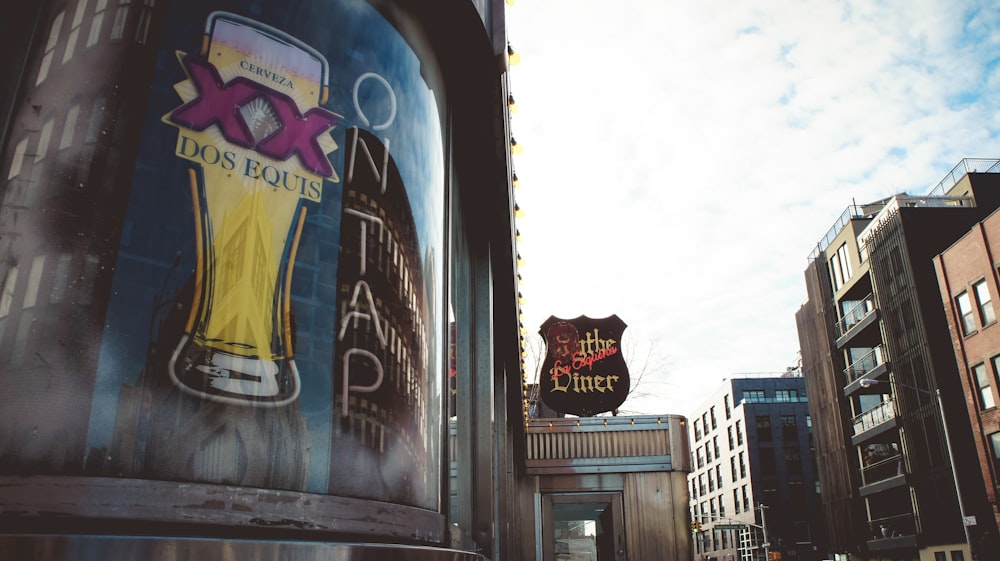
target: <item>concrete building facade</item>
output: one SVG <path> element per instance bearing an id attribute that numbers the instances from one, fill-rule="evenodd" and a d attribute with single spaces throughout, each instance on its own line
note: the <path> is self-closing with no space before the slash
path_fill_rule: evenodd
<path id="1" fill-rule="evenodd" d="M 825 540 L 820 521 L 817 479 L 812 447 L 812 431 L 805 382 L 798 370 L 782 373 L 736 376 L 727 380 L 690 416 L 691 462 L 692 470 L 688 480 L 696 560 L 747 561 L 765 558 L 764 541 L 769 542 L 769 553 L 805 560 L 819 559 Z"/>

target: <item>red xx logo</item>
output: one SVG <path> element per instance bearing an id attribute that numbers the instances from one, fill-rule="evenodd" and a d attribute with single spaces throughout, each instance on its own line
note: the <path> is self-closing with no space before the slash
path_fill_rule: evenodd
<path id="1" fill-rule="evenodd" d="M 187 53 L 181 59 L 187 74 L 199 92 L 199 96 L 177 109 L 168 117 L 173 123 L 201 132 L 214 123 L 228 141 L 282 161 L 296 155 L 306 169 L 325 177 L 334 176 L 332 167 L 317 138 L 336 125 L 339 119 L 337 115 L 317 106 L 301 114 L 292 98 L 283 93 L 241 76 L 224 83 L 217 69 L 209 61 Z M 262 97 L 274 111 L 279 126 L 260 140 L 256 139 L 250 126 L 240 109 L 252 101 Z"/>

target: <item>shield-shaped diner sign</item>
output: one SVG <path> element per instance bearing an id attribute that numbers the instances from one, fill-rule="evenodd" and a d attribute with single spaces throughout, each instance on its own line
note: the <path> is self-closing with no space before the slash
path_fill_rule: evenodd
<path id="1" fill-rule="evenodd" d="M 623 403 L 630 389 L 630 381 L 627 367 L 621 352 L 620 341 L 626 325 L 616 314 L 608 317 L 596 319 L 582 316 L 572 319 L 562 319 L 552 316 L 541 325 L 540 332 L 546 341 L 547 352 L 540 376 L 541 397 L 546 405 L 557 412 L 585 416 L 614 410 Z"/>

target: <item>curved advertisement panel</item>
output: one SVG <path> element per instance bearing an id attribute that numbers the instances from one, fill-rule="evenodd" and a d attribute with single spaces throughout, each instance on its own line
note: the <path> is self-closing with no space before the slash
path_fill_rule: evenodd
<path id="1" fill-rule="evenodd" d="M 3 150 L 0 260 L 0 473 L 89 475 L 260 487 L 374 500 L 439 511 L 442 444 L 444 162 L 433 61 L 421 60 L 395 23 L 363 0 L 262 2 L 176 0 L 168 3 L 81 0 L 46 4 Z"/>

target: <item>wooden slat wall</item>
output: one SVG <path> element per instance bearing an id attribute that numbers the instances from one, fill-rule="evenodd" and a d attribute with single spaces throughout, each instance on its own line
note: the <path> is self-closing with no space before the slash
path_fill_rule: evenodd
<path id="1" fill-rule="evenodd" d="M 548 432 L 527 434 L 527 460 L 581 459 L 588 458 L 609 458 L 659 456 L 671 454 L 668 430 L 632 430 L 627 431 L 575 432 Z"/>
<path id="2" fill-rule="evenodd" d="M 691 534 L 688 526 L 686 476 L 685 472 L 671 471 L 667 472 L 641 472 L 624 474 L 624 488 L 623 493 L 627 551 L 629 560 L 689 560 L 692 551 Z"/>

